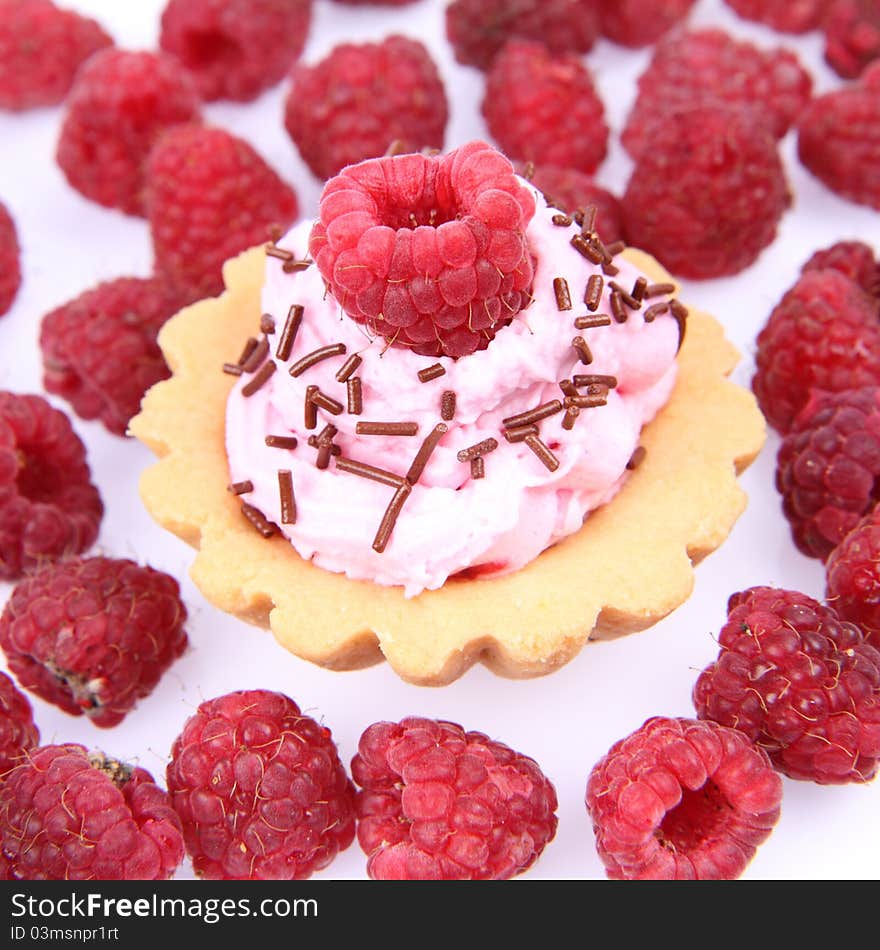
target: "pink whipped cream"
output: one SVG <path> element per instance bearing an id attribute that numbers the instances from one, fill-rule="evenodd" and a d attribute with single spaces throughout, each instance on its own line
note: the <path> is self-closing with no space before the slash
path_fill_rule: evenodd
<path id="1" fill-rule="evenodd" d="M 277 332 L 269 338 L 273 359 L 284 319 L 293 303 L 305 308 L 292 353 L 261 388 L 246 398 L 241 393 L 251 376 L 241 377 L 230 393 L 226 416 L 226 442 L 231 482 L 251 481 L 254 489 L 241 497 L 276 524 L 302 557 L 327 570 L 384 585 L 403 586 L 407 598 L 443 585 L 449 577 L 464 571 L 487 576 L 515 571 L 579 528 L 590 512 L 609 501 L 622 486 L 642 428 L 668 400 L 676 378 L 679 335 L 677 321 L 667 314 L 646 323 L 642 310 L 629 312 L 627 322 L 577 331 L 573 320 L 588 313 L 581 300 L 589 277 L 601 272 L 568 243 L 577 230 L 552 224 L 553 210 L 536 194 L 538 208 L 527 233 L 537 263 L 532 303 L 483 350 L 458 360 L 421 356 L 370 337 L 347 316 L 327 292 L 317 267 L 285 274 L 279 260 L 268 258 L 262 309 L 276 318 Z M 421 445 L 440 420 L 443 391 L 456 392 L 456 413 L 404 505 L 385 550 L 378 554 L 372 545 L 395 488 L 337 469 L 334 456 L 325 470 L 315 467 L 317 450 L 306 441 L 332 422 L 341 456 L 404 476 Z M 603 406 L 582 410 L 570 431 L 562 428 L 563 412 L 540 421 L 540 437 L 559 461 L 551 472 L 527 444 L 506 442 L 502 420 L 563 396 L 558 383 L 574 374 L 605 374 L 618 380 Z M 346 388 L 335 375 L 352 354 L 359 355 L 364 410 L 358 415 L 317 410 L 317 428 L 305 429 L 304 413 L 306 387 L 312 385 L 346 406 Z M 357 435 L 358 421 L 413 422 L 419 427 L 416 436 Z M 457 460 L 458 452 L 492 437 L 499 447 L 484 457 L 485 477 L 472 478 L 470 463 Z M 278 470 L 290 470 L 297 509 L 295 524 L 282 524 Z M 322 360 L 294 379 L 287 371 L 297 360 L 323 346 L 344 343 L 345 354 Z M 307 257 L 310 222 L 300 223 L 277 243 L 300 259 Z M 616 282 L 628 290 L 641 274 L 636 268 L 618 256 Z M 566 279 L 574 308 L 560 312 L 553 287 L 554 278 Z M 298 437 L 294 451 L 266 446 L 269 434 Z M 588 342 L 594 360 L 584 366 L 571 342 L 579 334 Z M 440 363 L 445 374 L 423 384 L 418 371 Z M 607 277 L 598 313 L 611 313 Z"/>

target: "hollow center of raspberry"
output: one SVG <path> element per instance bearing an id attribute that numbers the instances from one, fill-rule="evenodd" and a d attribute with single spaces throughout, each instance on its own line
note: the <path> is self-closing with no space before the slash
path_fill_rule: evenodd
<path id="1" fill-rule="evenodd" d="M 698 848 L 705 842 L 718 836 L 727 824 L 731 808 L 726 798 L 716 784 L 710 780 L 700 789 L 693 791 L 685 789 L 680 803 L 667 813 L 656 833 L 662 844 L 671 850 L 687 853 Z"/>
<path id="2" fill-rule="evenodd" d="M 125 763 L 109 757 L 98 751 L 94 751 L 89 754 L 89 762 L 91 767 L 100 771 L 109 777 L 118 788 L 124 786 L 132 777 L 132 767 Z"/>
<path id="3" fill-rule="evenodd" d="M 459 209 L 452 207 L 444 207 L 433 195 L 427 194 L 416 202 L 410 202 L 400 205 L 390 201 L 378 210 L 381 223 L 395 230 L 414 229 L 421 226 L 438 227 L 443 224 L 456 219 L 459 215 Z"/>
<path id="4" fill-rule="evenodd" d="M 237 61 L 241 58 L 241 47 L 225 33 L 217 30 L 206 29 L 204 30 L 191 30 L 186 33 L 184 41 L 184 59 L 191 68 L 201 69 L 213 66 L 227 64 Z"/>
<path id="5" fill-rule="evenodd" d="M 35 503 L 46 502 L 53 502 L 64 485 L 63 473 L 59 471 L 57 467 L 40 455 L 26 451 L 19 452 L 19 468 L 16 482 L 19 494 Z"/>

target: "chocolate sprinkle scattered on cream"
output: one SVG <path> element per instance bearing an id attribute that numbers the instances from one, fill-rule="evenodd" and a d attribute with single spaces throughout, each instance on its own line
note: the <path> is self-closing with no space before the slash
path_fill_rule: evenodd
<path id="1" fill-rule="evenodd" d="M 357 475 L 396 488 L 401 486 L 405 481 L 403 477 L 396 474 L 353 459 L 338 457 L 335 463 L 337 470 Z"/>
<path id="2" fill-rule="evenodd" d="M 687 308 L 676 299 L 669 300 L 669 310 L 677 322 L 679 334 L 678 349 L 680 350 L 685 338 L 688 313 Z"/>
<path id="3" fill-rule="evenodd" d="M 273 522 L 269 521 L 259 509 L 246 503 L 242 503 L 241 508 L 243 514 L 253 527 L 265 538 L 269 538 L 278 533 L 278 526 Z"/>
<path id="4" fill-rule="evenodd" d="M 227 490 L 234 495 L 239 495 L 251 492 L 254 490 L 254 486 L 251 480 L 245 480 L 228 485 Z"/>
<path id="5" fill-rule="evenodd" d="M 506 440 L 510 443 L 515 443 L 522 442 L 528 435 L 538 435 L 539 431 L 538 426 L 533 424 L 529 424 L 516 427 L 506 428 L 503 433 Z"/>
<path id="6" fill-rule="evenodd" d="M 470 460 L 470 473 L 472 479 L 482 479 L 485 475 L 485 466 L 484 459 L 482 456 L 478 456 Z"/>
<path id="7" fill-rule="evenodd" d="M 545 466 L 549 471 L 555 471 L 559 466 L 559 462 L 557 458 L 547 445 L 537 435 L 528 435 L 524 439 L 525 444 L 529 447 Z"/>
<path id="8" fill-rule="evenodd" d="M 441 408 L 440 413 L 443 420 L 449 421 L 454 418 L 456 407 L 456 392 L 449 390 L 443 392 L 441 399 Z"/>
<path id="9" fill-rule="evenodd" d="M 298 444 L 298 439 L 294 436 L 273 435 L 271 434 L 265 437 L 265 444 L 269 447 L 291 450 L 296 448 Z"/>
<path id="10" fill-rule="evenodd" d="M 290 308 L 279 338 L 276 353 L 277 359 L 284 361 L 290 357 L 294 341 L 303 317 L 304 309 L 301 305 L 293 304 Z"/>
<path id="11" fill-rule="evenodd" d="M 359 377 L 353 376 L 349 378 L 346 383 L 347 391 L 347 410 L 349 414 L 360 415 L 363 410 L 362 381 Z"/>
<path id="12" fill-rule="evenodd" d="M 341 414 L 344 410 L 342 403 L 326 394 L 316 387 L 315 391 L 311 397 L 311 401 L 314 406 L 321 408 L 335 415 Z"/>
<path id="13" fill-rule="evenodd" d="M 590 329 L 607 326 L 611 326 L 611 317 L 606 314 L 597 314 L 575 318 L 574 325 L 576 329 Z"/>
<path id="14" fill-rule="evenodd" d="M 413 485 L 419 480 L 431 455 L 439 442 L 448 430 L 448 426 L 439 422 L 424 440 L 413 461 L 406 475 L 406 480 Z"/>
<path id="15" fill-rule="evenodd" d="M 402 509 L 412 490 L 412 486 L 405 480 L 396 490 L 384 514 L 372 546 L 377 553 L 383 553 L 386 548 L 392 534 L 394 527 Z"/>
<path id="16" fill-rule="evenodd" d="M 610 296 L 610 305 L 614 319 L 619 323 L 624 323 L 628 318 L 628 313 L 619 290 L 613 290 Z"/>
<path id="17" fill-rule="evenodd" d="M 581 363 L 588 366 L 593 360 L 593 355 L 587 343 L 583 337 L 578 336 L 572 339 L 572 345 L 577 352 Z"/>
<path id="18" fill-rule="evenodd" d="M 553 400 L 531 409 L 507 418 L 503 419 L 502 424 L 505 428 L 515 428 L 530 425 L 555 414 L 562 410 L 562 403 L 558 400 Z"/>
<path id="19" fill-rule="evenodd" d="M 645 297 L 650 298 L 663 295 L 667 295 L 675 292 L 675 284 L 668 282 L 656 283 L 648 285 L 645 292 Z"/>
<path id="20" fill-rule="evenodd" d="M 445 368 L 440 363 L 436 363 L 421 370 L 417 374 L 420 382 L 425 383 L 444 375 L 446 372 Z"/>
<path id="21" fill-rule="evenodd" d="M 580 411 L 576 406 L 571 405 L 566 408 L 562 423 L 562 428 L 566 430 L 571 430 L 576 422 Z"/>
<path id="22" fill-rule="evenodd" d="M 605 249 L 611 256 L 615 256 L 623 252 L 626 248 L 625 242 L 618 240 L 610 243 Z"/>
<path id="23" fill-rule="evenodd" d="M 395 422 L 361 421 L 356 424 L 356 434 L 361 435 L 402 436 L 415 436 L 418 432 L 419 427 L 417 422 Z"/>
<path id="24" fill-rule="evenodd" d="M 345 362 L 341 368 L 336 372 L 336 379 L 341 383 L 346 383 L 352 375 L 360 366 L 363 361 L 361 356 L 357 354 L 352 354 Z"/>
<path id="25" fill-rule="evenodd" d="M 315 429 L 317 425 L 317 407 L 314 401 L 314 397 L 318 390 L 317 385 L 309 385 L 306 389 L 304 404 L 304 425 L 307 430 Z"/>
<path id="26" fill-rule="evenodd" d="M 636 448 L 626 466 L 627 470 L 635 470 L 640 466 L 646 456 L 647 451 L 644 446 L 639 445 Z"/>
<path id="27" fill-rule="evenodd" d="M 616 276 L 619 272 L 619 268 L 612 263 L 607 261 L 602 263 L 602 267 L 603 273 L 609 276 Z"/>
<path id="28" fill-rule="evenodd" d="M 245 373 L 253 373 L 258 369 L 269 354 L 269 345 L 267 337 L 263 336 L 256 344 L 249 356 L 242 363 L 242 368 Z"/>
<path id="29" fill-rule="evenodd" d="M 294 256 L 291 251 L 278 247 L 273 244 L 271 244 L 266 247 L 266 252 L 267 256 L 286 262 L 294 259 Z"/>
<path id="30" fill-rule="evenodd" d="M 569 287 L 567 280 L 561 277 L 557 277 L 553 279 L 553 288 L 558 311 L 566 311 L 571 309 L 572 305 Z"/>
<path id="31" fill-rule="evenodd" d="M 597 311 L 603 291 L 604 285 L 604 278 L 600 275 L 596 274 L 591 276 L 588 280 L 584 296 L 584 301 L 589 311 L 593 312 Z"/>
<path id="32" fill-rule="evenodd" d="M 274 318 L 268 313 L 261 314 L 260 323 L 260 329 L 262 333 L 270 335 L 275 333 L 276 327 Z"/>
<path id="33" fill-rule="evenodd" d="M 259 370 L 241 389 L 241 395 L 246 398 L 251 396 L 259 390 L 269 379 L 274 373 L 276 369 L 276 364 L 271 360 L 267 360 Z"/>
<path id="34" fill-rule="evenodd" d="M 225 374 L 236 376 L 240 376 L 243 374 L 243 370 L 239 364 L 223 363 L 222 369 Z"/>
<path id="35" fill-rule="evenodd" d="M 279 470 L 277 474 L 278 478 L 281 515 L 281 524 L 295 524 L 297 519 L 297 511 L 293 488 L 291 471 L 287 470 Z"/>
<path id="36" fill-rule="evenodd" d="M 323 360 L 336 356 L 345 354 L 347 349 L 344 343 L 340 342 L 321 347 L 305 355 L 294 363 L 288 370 L 290 376 L 296 378 L 303 374 L 304 372 Z"/>
<path id="37" fill-rule="evenodd" d="M 644 321 L 647 323 L 653 322 L 655 318 L 662 315 L 669 311 L 669 303 L 662 301 L 647 307 L 643 314 Z"/>
<path id="38" fill-rule="evenodd" d="M 648 285 L 646 277 L 640 276 L 635 281 L 631 293 L 632 298 L 640 303 L 644 299 Z"/>
<path id="39" fill-rule="evenodd" d="M 639 310 L 642 303 L 626 290 L 614 281 L 610 281 L 609 286 L 613 293 L 619 294 L 623 304 L 633 310 Z"/>
<path id="40" fill-rule="evenodd" d="M 576 374 L 573 378 L 575 386 L 580 387 L 594 386 L 596 385 L 611 389 L 616 388 L 618 384 L 617 378 L 613 375 L 595 374 Z"/>
<path id="41" fill-rule="evenodd" d="M 475 458 L 482 456 L 491 452 L 498 448 L 498 441 L 491 437 L 457 452 L 457 458 L 459 462 L 468 462 Z"/>
<path id="42" fill-rule="evenodd" d="M 282 265 L 282 269 L 285 273 L 289 273 L 306 270 L 313 263 L 309 260 L 297 260 L 291 259 L 285 261 Z"/>
<path id="43" fill-rule="evenodd" d="M 563 394 L 568 396 L 577 395 L 577 388 L 574 382 L 570 379 L 562 379 L 558 384 Z"/>
<path id="44" fill-rule="evenodd" d="M 603 263 L 603 255 L 595 245 L 581 234 L 577 234 L 571 239 L 570 243 L 580 255 L 595 265 Z"/>
<path id="45" fill-rule="evenodd" d="M 245 343 L 242 351 L 236 364 L 242 367 L 250 357 L 257 347 L 258 343 L 256 338 L 250 337 Z"/>
<path id="46" fill-rule="evenodd" d="M 567 214 L 556 214 L 552 216 L 551 220 L 554 225 L 558 227 L 567 227 L 571 226 L 573 219 Z"/>

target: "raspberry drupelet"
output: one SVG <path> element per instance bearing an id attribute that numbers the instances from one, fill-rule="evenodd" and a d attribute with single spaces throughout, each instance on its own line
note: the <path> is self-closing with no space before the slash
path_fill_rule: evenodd
<path id="1" fill-rule="evenodd" d="M 593 825 L 598 852 L 611 879 L 734 879 L 740 876 L 762 842 L 768 837 L 779 818 L 783 784 L 763 751 L 734 729 L 696 720 L 653 717 L 627 738 L 617 742 L 593 769 L 587 785 L 586 806 Z"/>
<path id="2" fill-rule="evenodd" d="M 9 311 L 17 295 L 21 282 L 20 248 L 14 221 L 4 204 L 0 201 L 0 316 Z"/>
<path id="3" fill-rule="evenodd" d="M 842 619 L 856 624 L 875 648 L 880 649 L 880 509 L 875 505 L 844 538 L 831 553 L 826 564 L 826 599 Z"/>
<path id="4" fill-rule="evenodd" d="M 637 48 L 653 44 L 674 27 L 688 16 L 696 0 L 600 0 L 601 30 L 603 35 L 614 42 L 627 47 Z"/>
<path id="5" fill-rule="evenodd" d="M 836 270 L 848 277 L 862 288 L 866 293 L 880 301 L 880 268 L 873 249 L 862 241 L 850 240 L 835 243 L 829 247 L 816 251 L 802 267 L 802 273 L 814 270 Z"/>
<path id="6" fill-rule="evenodd" d="M 497 331 L 528 304 L 534 268 L 524 230 L 536 211 L 533 193 L 520 182 L 507 158 L 484 142 L 471 142 L 443 156 L 412 154 L 370 160 L 347 168 L 325 186 L 310 240 L 310 252 L 333 295 L 349 316 L 373 334 L 422 354 L 458 357 L 487 347 Z"/>
<path id="7" fill-rule="evenodd" d="M 16 686 L 10 677 L 0 671 L 0 784 L 8 771 L 22 760 L 28 751 L 39 744 L 39 730 L 34 721 L 32 708 L 27 698 Z"/>
<path id="8" fill-rule="evenodd" d="M 357 797 L 358 841 L 368 857 L 368 873 L 372 879 L 505 879 L 524 872 L 535 862 L 556 833 L 556 791 L 533 760 L 478 732 L 467 732 L 455 723 L 411 717 L 397 723 L 379 722 L 364 731 L 352 767 L 353 778 L 362 788 Z"/>
<path id="9" fill-rule="evenodd" d="M 831 0 L 822 22 L 822 26 L 825 36 L 825 60 L 842 77 L 851 79 L 859 76 L 867 66 L 880 56 L 880 5 L 874 0 Z"/>

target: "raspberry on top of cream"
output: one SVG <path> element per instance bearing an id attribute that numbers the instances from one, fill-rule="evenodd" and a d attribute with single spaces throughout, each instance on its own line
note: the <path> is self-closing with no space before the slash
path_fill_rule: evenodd
<path id="1" fill-rule="evenodd" d="M 452 576 L 489 576 L 517 570 L 580 527 L 589 513 L 612 498 L 638 460 L 640 430 L 668 400 L 676 378 L 676 361 L 686 311 L 668 296 L 672 286 L 654 285 L 624 258 L 611 256 L 590 228 L 555 210 L 529 185 L 538 206 L 525 231 L 534 269 L 530 303 L 499 328 L 487 346 L 459 358 L 420 354 L 371 334 L 368 325 L 352 321 L 329 291 L 317 266 L 307 266 L 311 223 L 301 223 L 269 248 L 263 297 L 262 335 L 229 371 L 240 375 L 226 403 L 226 441 L 231 487 L 240 496 L 245 512 L 264 533 L 282 532 L 303 558 L 352 578 L 403 587 L 408 597 L 441 586 Z"/>

